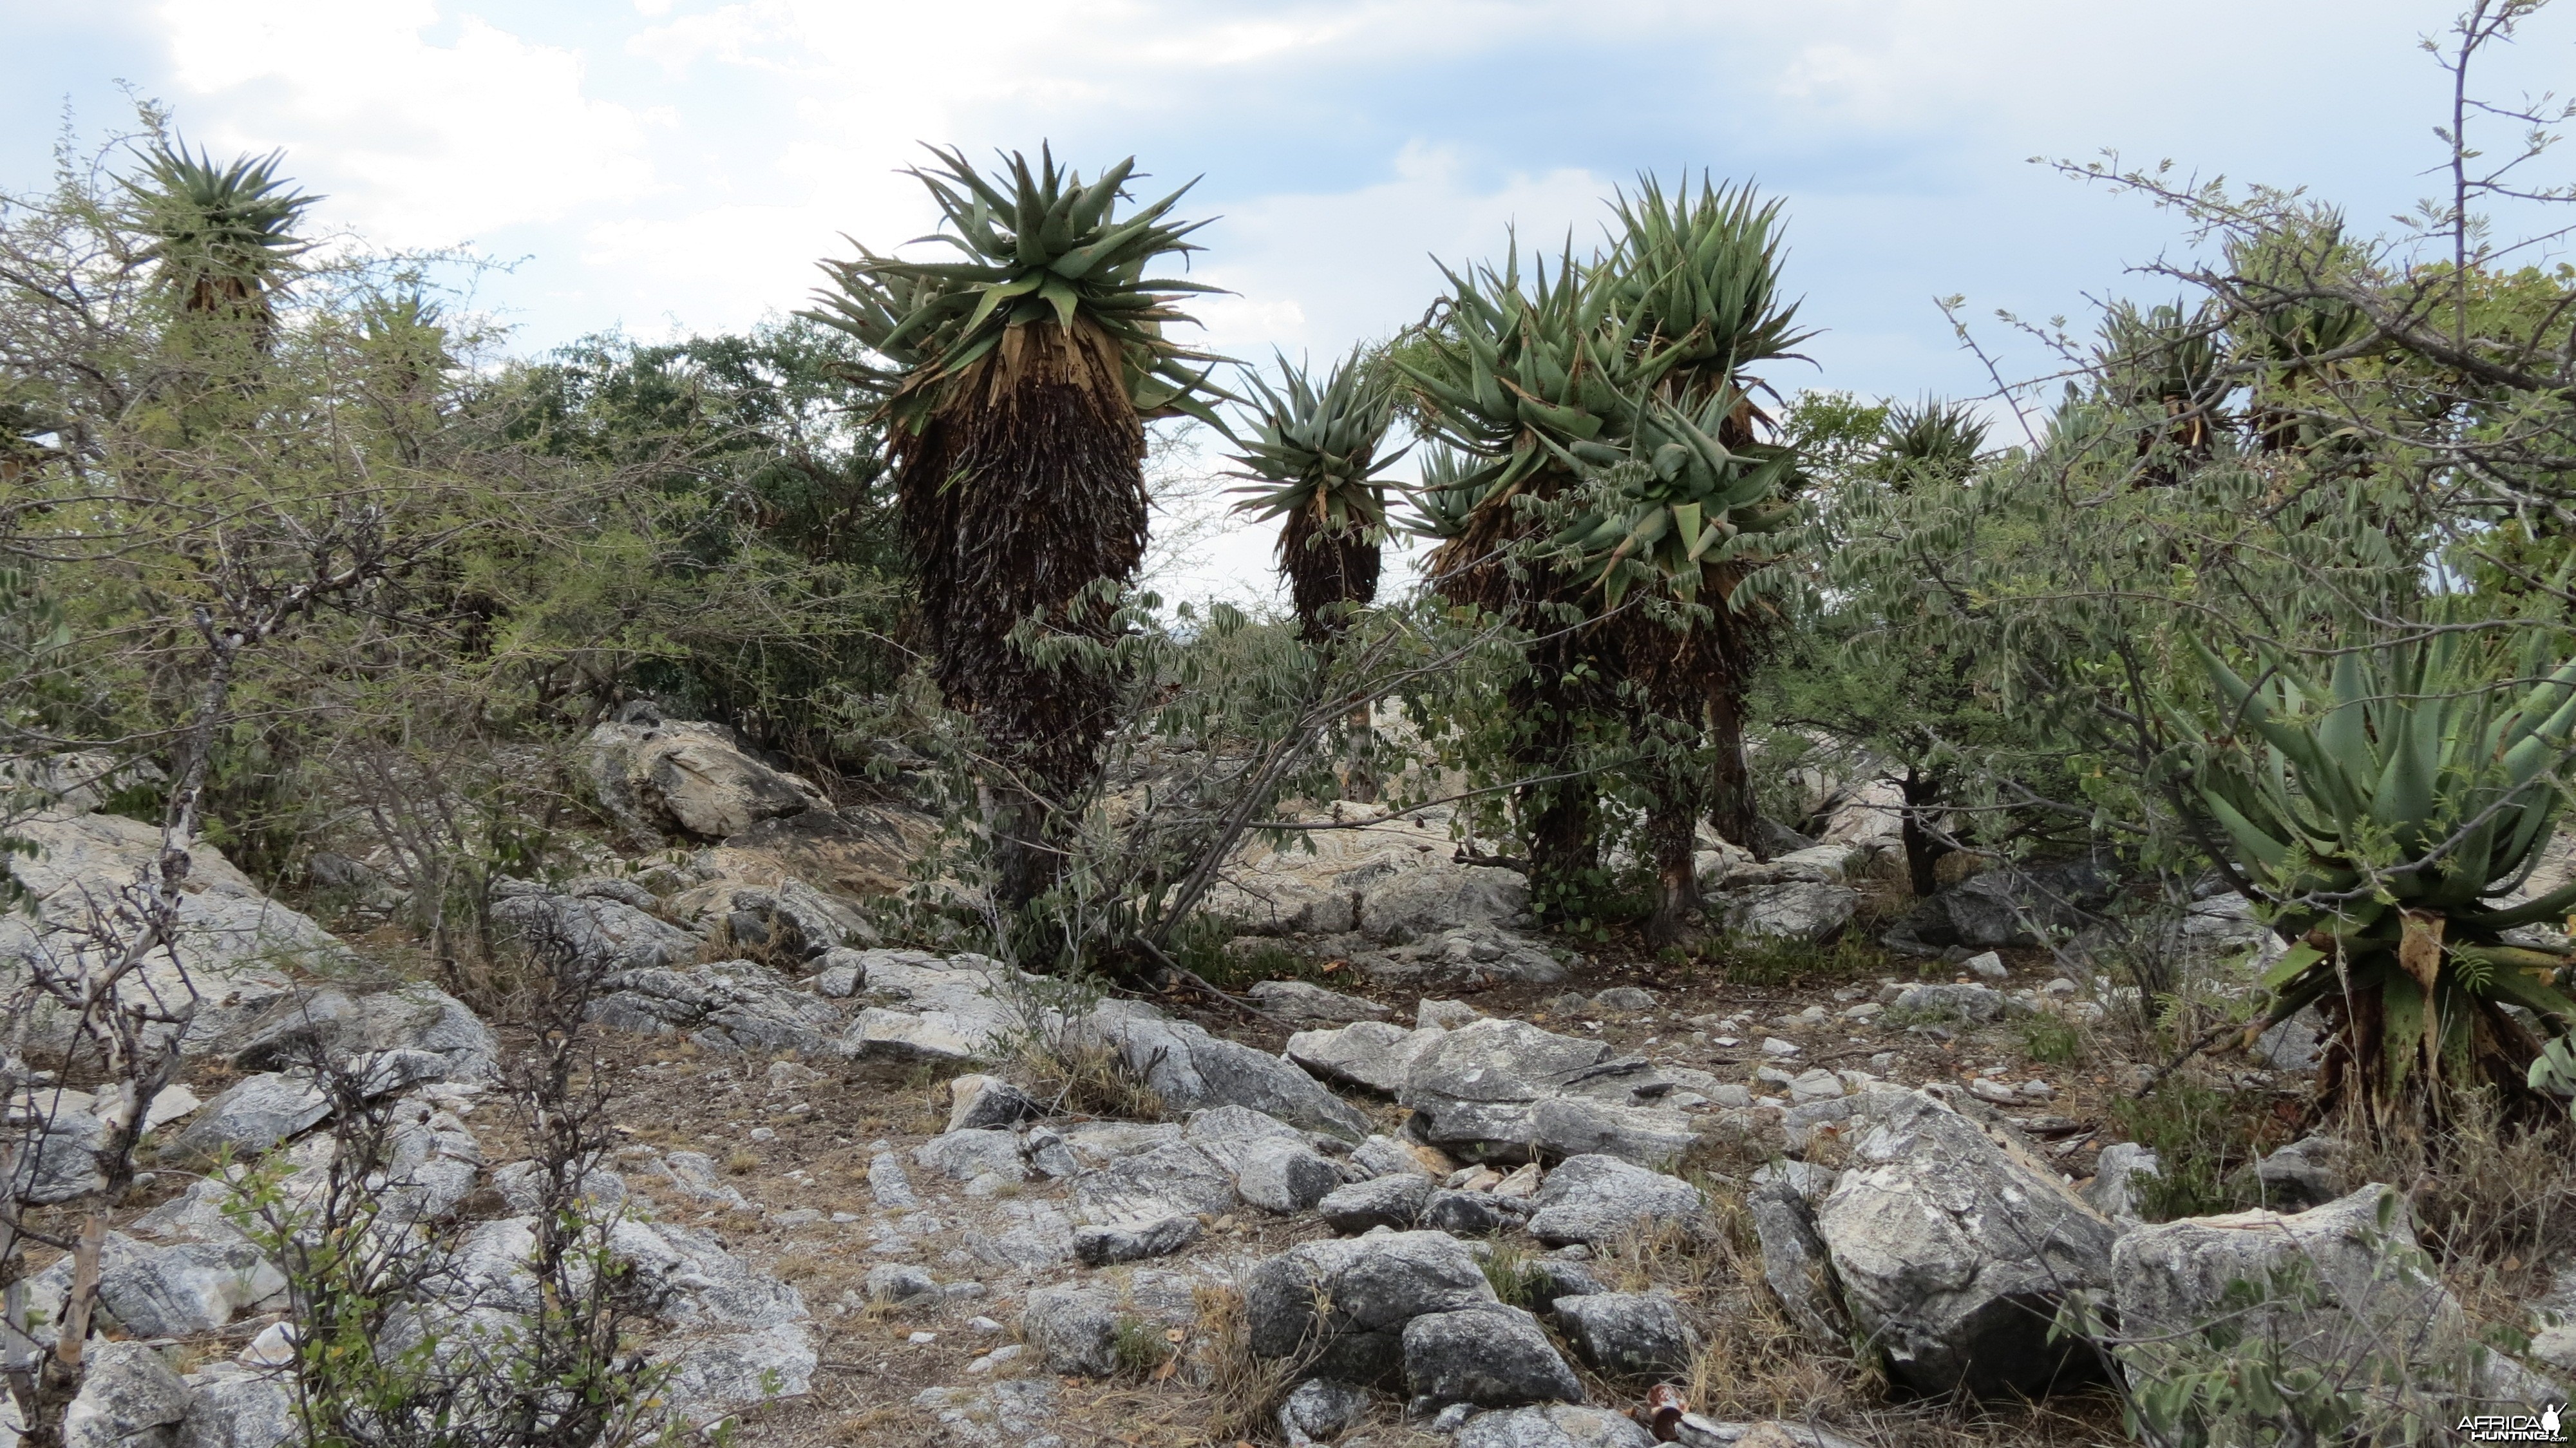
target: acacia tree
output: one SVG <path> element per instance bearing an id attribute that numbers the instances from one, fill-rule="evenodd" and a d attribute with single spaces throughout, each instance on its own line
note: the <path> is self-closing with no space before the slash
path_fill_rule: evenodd
<path id="1" fill-rule="evenodd" d="M 1199 249 L 1184 240 L 1199 225 L 1166 220 L 1187 187 L 1121 216 L 1132 157 L 1087 183 L 1043 153 L 1035 167 L 1017 152 L 989 179 L 956 152 L 935 150 L 938 166 L 910 172 L 930 190 L 945 218 L 935 240 L 962 253 L 960 262 L 911 261 L 872 252 L 823 264 L 832 284 L 805 315 L 848 332 L 886 363 L 852 370 L 853 380 L 876 393 L 898 471 L 897 498 L 935 678 L 950 706 L 973 714 L 993 752 L 991 821 L 1001 901 L 1016 908 L 1042 894 L 1058 869 L 1062 811 L 1097 772 L 1100 743 L 1114 721 L 1117 685 L 1099 651 L 1110 639 L 1118 596 L 1135 575 L 1147 537 L 1144 420 L 1181 413 L 1217 422 L 1207 405 L 1214 358 L 1176 345 L 1165 328 L 1190 321 L 1171 304 L 1180 295 L 1218 288 L 1145 273 L 1158 258 Z"/>

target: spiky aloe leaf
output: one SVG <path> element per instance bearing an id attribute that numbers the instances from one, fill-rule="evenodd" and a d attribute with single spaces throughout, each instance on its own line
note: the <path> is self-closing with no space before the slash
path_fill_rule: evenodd
<path id="1" fill-rule="evenodd" d="M 862 369 L 855 379 L 885 395 L 884 413 L 900 426 L 917 432 L 946 382 L 989 356 L 1008 329 L 1048 323 L 1066 330 L 1095 327 L 1115 349 L 1128 402 L 1142 416 L 1184 414 L 1225 426 L 1207 403 L 1231 396 L 1212 381 L 1213 367 L 1227 360 L 1171 342 L 1166 329 L 1194 321 L 1172 303 L 1180 296 L 1223 290 L 1202 282 L 1144 276 L 1154 258 L 1199 250 L 1185 239 L 1207 222 L 1173 223 L 1166 219 L 1189 185 L 1120 218 L 1113 214 L 1135 165 L 1130 157 L 1087 184 L 1043 149 L 1037 165 L 1012 152 L 997 177 L 981 175 L 957 150 L 931 147 L 937 166 L 907 172 L 923 182 L 943 211 L 942 230 L 927 238 L 965 255 L 958 263 L 907 260 L 859 247 L 857 259 L 822 262 L 830 283 L 801 314 L 854 336 L 887 365 Z"/>

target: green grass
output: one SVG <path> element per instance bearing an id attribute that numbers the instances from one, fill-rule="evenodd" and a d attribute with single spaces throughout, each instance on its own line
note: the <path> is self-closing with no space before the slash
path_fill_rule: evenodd
<path id="1" fill-rule="evenodd" d="M 2020 1026 L 2025 1052 L 2032 1060 L 2053 1064 L 2071 1064 L 2081 1061 L 2085 1055 L 2083 1036 L 2073 1023 L 2059 1016 L 2043 1013 L 2026 1018 Z"/>
<path id="2" fill-rule="evenodd" d="M 2282 1143 L 2288 1134 L 2272 1113 L 2263 1094 L 2222 1091 L 2193 1081 L 2169 1079 L 2144 1098 L 2112 1101 L 2111 1114 L 2131 1140 L 2157 1153 L 2160 1175 L 2135 1179 L 2143 1216 L 2152 1222 L 2215 1214 L 2257 1205 L 2249 1168 L 2264 1154 Z"/>
<path id="3" fill-rule="evenodd" d="M 1715 946 L 1708 966 L 1720 982 L 1733 985 L 1766 986 L 1789 985 L 1811 980 L 1841 980 L 1886 973 L 1887 957 L 1883 949 L 1866 941 L 1847 936 L 1828 945 L 1788 938 L 1733 936 Z"/>
<path id="4" fill-rule="evenodd" d="M 1194 920 L 1177 933 L 1171 952 L 1175 962 L 1220 989 L 1237 994 L 1264 980 L 1293 979 L 1323 982 L 1322 964 L 1279 943 L 1266 940 L 1243 950 L 1228 950 L 1233 934 L 1208 922 Z"/>
<path id="5" fill-rule="evenodd" d="M 1172 1354 L 1172 1348 L 1161 1329 L 1150 1321 L 1122 1315 L 1114 1322 L 1113 1351 L 1121 1371 L 1140 1376 L 1150 1373 L 1161 1366 Z"/>
<path id="6" fill-rule="evenodd" d="M 1496 1242 L 1480 1264 L 1486 1279 L 1500 1301 L 1507 1305 L 1530 1309 L 1538 1304 L 1545 1281 L 1534 1255 L 1520 1246 L 1507 1242 Z"/>

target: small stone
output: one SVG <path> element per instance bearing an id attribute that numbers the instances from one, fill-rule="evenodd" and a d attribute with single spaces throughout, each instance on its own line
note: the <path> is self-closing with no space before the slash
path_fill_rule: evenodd
<path id="1" fill-rule="evenodd" d="M 1018 1087 L 999 1077 L 981 1074 L 966 1074 L 949 1081 L 950 1112 L 946 1130 L 950 1132 L 1011 1126 L 1022 1120 L 1033 1119 L 1043 1114 L 1037 1103 Z"/>
<path id="2" fill-rule="evenodd" d="M 1454 1029 L 1484 1017 L 1484 1013 L 1463 1001 L 1422 999 L 1417 1005 L 1417 1028 Z"/>
<path id="3" fill-rule="evenodd" d="M 1961 970 L 1989 981 L 1999 981 L 2008 978 L 2010 972 L 1997 952 L 1987 951 L 1970 957 L 1961 963 Z"/>
<path id="4" fill-rule="evenodd" d="M 1789 1041 L 1776 1037 L 1766 1037 L 1761 1043 L 1761 1049 L 1765 1055 L 1777 1058 L 1786 1058 L 1801 1054 L 1801 1047 Z"/>
<path id="5" fill-rule="evenodd" d="M 993 1318 L 980 1315 L 969 1320 L 967 1325 L 970 1330 L 986 1334 L 997 1333 L 1004 1330 L 1002 1324 Z"/>
<path id="6" fill-rule="evenodd" d="M 776 1140 L 777 1134 L 774 1129 L 766 1126 L 752 1128 L 748 1135 L 750 1140 L 757 1143 L 768 1143 Z"/>
<path id="7" fill-rule="evenodd" d="M 879 1302 L 900 1303 L 938 1296 L 940 1290 L 935 1278 L 925 1269 L 917 1266 L 887 1263 L 871 1268 L 864 1279 L 864 1291 L 868 1297 Z"/>
<path id="8" fill-rule="evenodd" d="M 1407 1231 L 1416 1225 L 1435 1187 L 1432 1178 L 1404 1171 L 1336 1188 L 1322 1199 L 1317 1208 L 1326 1223 L 1339 1233 L 1352 1236 L 1378 1226 Z"/>
<path id="9" fill-rule="evenodd" d="M 294 1323 L 280 1320 L 264 1328 L 237 1356 L 236 1360 L 246 1365 L 258 1367 L 282 1367 L 294 1361 L 297 1335 Z"/>

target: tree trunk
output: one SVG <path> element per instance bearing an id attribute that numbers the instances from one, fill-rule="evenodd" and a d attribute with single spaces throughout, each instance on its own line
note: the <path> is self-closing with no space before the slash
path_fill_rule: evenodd
<path id="1" fill-rule="evenodd" d="M 1904 806 L 1901 822 L 1901 835 L 1907 863 L 1911 893 L 1920 899 L 1938 891 L 1937 867 L 1940 860 L 1953 850 L 1924 825 L 1923 818 L 1940 797 L 1940 781 L 1936 775 L 1919 774 L 1911 768 L 1900 784 Z"/>
<path id="2" fill-rule="evenodd" d="M 1699 816 L 1698 790 L 1690 786 L 1690 771 L 1677 769 L 1649 813 L 1646 832 L 1656 870 L 1656 903 L 1644 930 L 1648 946 L 1657 948 L 1682 942 L 1690 932 L 1690 914 L 1701 906 L 1695 863 L 1696 832 Z"/>
<path id="3" fill-rule="evenodd" d="M 1709 784 L 1708 818 L 1721 837 L 1752 852 L 1757 860 L 1767 859 L 1767 851 L 1758 834 L 1756 802 L 1743 747 L 1741 687 L 1734 679 L 1721 673 L 1712 677 L 1707 686 L 1708 743 L 1714 755 Z"/>
<path id="4" fill-rule="evenodd" d="M 1590 893 L 1598 863 L 1598 797 L 1593 779 L 1581 775 L 1523 784 L 1517 792 L 1518 808 L 1527 842 L 1528 876 L 1533 911 L 1543 919 L 1558 919 Z M 1514 761 L 1526 779 L 1569 773 L 1577 757 L 1581 722 L 1576 701 L 1560 683 L 1562 670 L 1541 666 L 1529 681 L 1509 691 L 1506 698 L 1524 722 Z"/>
<path id="5" fill-rule="evenodd" d="M 1380 796 L 1374 763 L 1373 705 L 1364 702 L 1352 712 L 1348 721 L 1348 760 L 1342 792 L 1343 798 L 1356 802 L 1375 803 Z"/>

